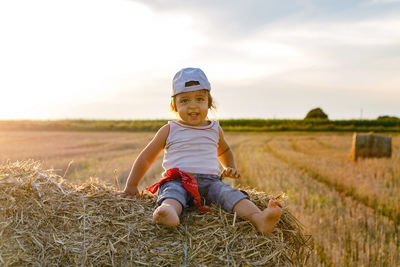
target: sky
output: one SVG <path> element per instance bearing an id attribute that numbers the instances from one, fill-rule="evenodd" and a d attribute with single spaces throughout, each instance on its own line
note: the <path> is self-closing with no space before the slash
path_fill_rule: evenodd
<path id="1" fill-rule="evenodd" d="M 211 83 L 211 93 L 217 105 L 217 113 L 211 116 L 218 119 L 239 118 L 286 119 L 302 119 L 312 108 L 321 107 L 331 119 L 374 119 L 381 115 L 400 116 L 400 0 L 334 0 L 330 1 L 304 0 L 216 0 L 67 0 L 7 0 L 0 2 L 0 120 L 13 119 L 173 119 L 174 115 L 169 110 L 170 93 L 174 74 L 184 67 L 200 67 L 206 74 Z"/>

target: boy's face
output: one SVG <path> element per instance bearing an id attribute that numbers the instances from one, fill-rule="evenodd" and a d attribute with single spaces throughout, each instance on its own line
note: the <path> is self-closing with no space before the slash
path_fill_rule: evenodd
<path id="1" fill-rule="evenodd" d="M 182 122 L 185 124 L 193 126 L 200 126 L 208 124 L 205 120 L 207 116 L 208 112 L 208 97 L 207 90 L 198 90 L 191 92 L 187 92 L 176 95 L 176 99 L 175 101 L 177 111 Z"/>

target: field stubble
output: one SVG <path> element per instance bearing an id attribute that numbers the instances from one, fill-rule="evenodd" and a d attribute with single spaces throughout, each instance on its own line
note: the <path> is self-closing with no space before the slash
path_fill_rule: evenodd
<path id="1" fill-rule="evenodd" d="M 312 256 L 309 261 L 309 265 L 340 266 L 400 266 L 399 229 L 400 184 L 400 135 L 393 135 L 393 155 L 391 159 L 366 159 L 355 162 L 351 162 L 349 157 L 352 137 L 351 133 L 225 133 L 234 153 L 243 178 L 239 181 L 226 179 L 231 184 L 240 184 L 275 194 L 285 193 L 289 198 L 288 204 L 292 213 L 304 224 L 307 233 L 312 235 L 314 240 L 314 248 Z M 142 149 L 153 137 L 154 133 L 38 132 L 0 132 L 0 162 L 30 159 L 41 160 L 43 168 L 52 168 L 71 182 L 82 183 L 93 177 L 97 177 L 106 183 L 115 185 L 122 189 L 133 162 Z M 161 171 L 161 154 L 141 182 L 141 189 L 157 180 Z"/>
<path id="2" fill-rule="evenodd" d="M 388 180 L 399 179 L 398 173 L 399 157 L 397 149 L 392 159 L 372 159 L 362 160 L 356 163 L 350 161 L 349 156 L 351 141 L 351 135 L 334 135 L 326 136 L 322 134 L 281 134 L 255 135 L 249 134 L 231 138 L 231 143 L 236 150 L 241 152 L 235 154 L 244 179 L 242 183 L 250 184 L 260 190 L 275 191 L 283 191 L 290 197 L 289 206 L 293 214 L 305 225 L 307 232 L 314 237 L 314 253 L 310 260 L 310 265 L 339 266 L 398 266 L 400 262 L 399 249 L 399 225 L 389 217 L 382 214 L 380 208 L 373 208 L 366 205 L 350 192 L 340 191 L 330 183 L 315 179 L 315 173 L 321 176 L 327 173 L 320 174 L 319 164 L 326 169 L 332 164 L 330 176 L 323 179 L 336 179 L 342 181 L 352 179 L 349 173 L 355 174 L 367 180 L 376 181 L 376 173 L 381 173 L 383 168 Z M 294 141 L 299 145 L 308 145 L 310 139 L 317 140 L 300 155 L 289 142 Z M 392 202 L 393 209 L 398 209 L 399 202 Z M 392 191 L 398 190 L 398 183 L 392 183 L 394 187 Z M 382 186 L 386 183 L 375 183 L 375 186 Z M 378 192 L 387 192 L 381 188 L 377 188 Z M 343 165 L 338 164 L 337 160 L 343 160 Z"/>
<path id="3" fill-rule="evenodd" d="M 97 177 L 106 183 L 111 184 L 115 184 L 115 177 L 118 177 L 118 181 L 121 189 L 123 189 L 124 182 L 129 173 L 133 162 L 144 147 L 152 138 L 155 133 L 126 133 L 104 132 L 39 132 L 35 131 L 27 132 L 20 131 L 12 132 L 0 132 L 0 161 L 12 161 L 32 159 L 40 161 L 41 165 L 44 169 L 54 169 L 58 175 L 64 176 L 70 182 L 80 184 L 87 181 L 91 177 Z M 161 155 L 150 169 L 143 180 L 155 180 L 157 175 L 161 173 Z"/>

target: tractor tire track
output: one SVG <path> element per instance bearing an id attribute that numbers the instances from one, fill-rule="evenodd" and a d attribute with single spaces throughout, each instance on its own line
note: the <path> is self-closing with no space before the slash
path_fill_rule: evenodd
<path id="1" fill-rule="evenodd" d="M 320 182 L 332 188 L 336 191 L 342 195 L 350 198 L 363 204 L 364 205 L 373 209 L 379 214 L 386 217 L 392 221 L 398 226 L 400 222 L 400 214 L 394 212 L 389 206 L 382 203 L 377 203 L 377 199 L 373 200 L 367 196 L 363 196 L 356 194 L 356 190 L 354 187 L 350 188 L 347 186 L 342 184 L 336 183 L 312 169 L 308 168 L 301 164 L 293 160 L 291 160 L 287 157 L 281 154 L 275 150 L 270 147 L 267 142 L 264 147 L 270 153 L 277 158 L 283 161 L 297 169 L 306 173 L 316 181 Z"/>
<path id="2" fill-rule="evenodd" d="M 265 191 L 278 192 L 282 190 L 290 197 L 291 212 L 304 223 L 308 233 L 313 234 L 313 251 L 310 261 L 310 266 L 350 266 L 355 263 L 359 266 L 396 266 L 400 260 L 399 256 L 393 256 L 400 248 L 395 244 L 400 238 L 394 222 L 379 214 L 374 210 L 351 198 L 343 195 L 327 184 L 314 180 L 310 175 L 275 156 L 263 148 L 268 138 L 263 138 L 259 140 L 240 140 L 241 146 L 235 147 L 239 157 L 238 163 L 243 175 L 242 181 L 249 186 Z M 246 154 L 241 159 L 241 154 Z M 382 238 L 382 232 L 386 235 Z"/>

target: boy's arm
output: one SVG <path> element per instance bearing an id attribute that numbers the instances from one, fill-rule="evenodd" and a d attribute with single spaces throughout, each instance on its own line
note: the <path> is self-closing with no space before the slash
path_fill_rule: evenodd
<path id="1" fill-rule="evenodd" d="M 143 150 L 139 155 L 135 161 L 128 177 L 124 191 L 118 194 L 122 197 L 130 197 L 139 194 L 138 187 L 141 180 L 145 174 L 152 164 L 156 159 L 165 146 L 166 140 L 168 136 L 169 132 L 169 125 L 167 124 L 160 128 L 160 129 L 155 136 Z"/>
<path id="2" fill-rule="evenodd" d="M 240 178 L 240 173 L 236 168 L 236 166 L 233 154 L 228 144 L 225 139 L 223 131 L 221 127 L 219 127 L 219 144 L 217 152 L 218 153 L 218 157 L 220 162 L 224 168 L 224 170 L 221 175 L 223 177 Z"/>

